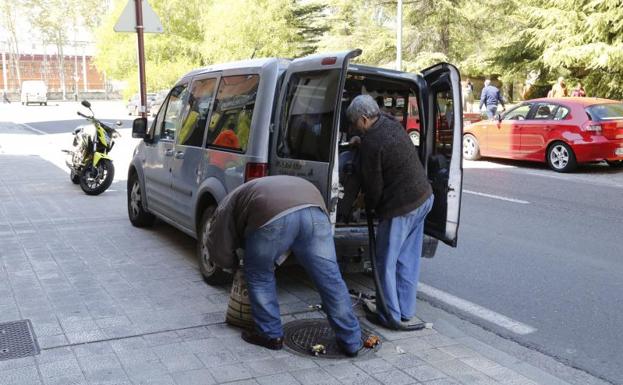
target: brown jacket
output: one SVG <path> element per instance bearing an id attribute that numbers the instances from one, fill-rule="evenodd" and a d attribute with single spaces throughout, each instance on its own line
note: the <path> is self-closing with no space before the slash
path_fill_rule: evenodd
<path id="1" fill-rule="evenodd" d="M 227 195 L 219 205 L 214 214 L 209 228 L 207 244 L 211 260 L 218 266 L 224 269 L 232 269 L 238 267 L 238 261 L 235 252 L 238 248 L 244 248 L 244 239 L 246 235 L 260 227 L 279 214 L 287 210 L 298 206 L 307 205 L 317 206 L 327 212 L 324 200 L 316 187 L 306 179 L 290 176 L 270 176 L 253 180 L 240 186 Z"/>

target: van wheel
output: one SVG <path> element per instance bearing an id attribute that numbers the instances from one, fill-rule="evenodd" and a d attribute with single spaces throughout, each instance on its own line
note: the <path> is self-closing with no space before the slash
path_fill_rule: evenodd
<path id="1" fill-rule="evenodd" d="M 547 162 L 550 168 L 554 171 L 564 173 L 573 171 L 577 166 L 577 162 L 573 150 L 566 144 L 562 142 L 555 142 L 550 145 L 547 151 Z"/>
<path id="2" fill-rule="evenodd" d="M 197 245 L 198 260 L 201 273 L 205 281 L 210 285 L 223 285 L 231 282 L 233 278 L 232 274 L 226 272 L 217 266 L 210 260 L 207 246 L 207 242 L 210 220 L 216 209 L 216 205 L 210 205 L 204 211 L 201 220 L 199 230 L 199 235 Z"/>
<path id="3" fill-rule="evenodd" d="M 138 227 L 148 227 L 154 224 L 155 220 L 155 216 L 144 209 L 143 201 L 141 191 L 140 182 L 137 175 L 135 173 L 128 182 L 127 199 L 127 206 L 129 219 L 133 226 Z"/>
<path id="4" fill-rule="evenodd" d="M 465 134 L 463 138 L 463 155 L 464 159 L 471 160 L 476 160 L 480 159 L 480 152 L 479 145 L 477 139 L 473 135 L 469 134 Z"/>

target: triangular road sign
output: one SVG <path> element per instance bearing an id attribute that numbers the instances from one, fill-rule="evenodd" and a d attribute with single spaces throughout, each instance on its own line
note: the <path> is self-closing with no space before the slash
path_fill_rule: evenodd
<path id="1" fill-rule="evenodd" d="M 127 4 L 114 27 L 115 32 L 136 32 L 136 23 L 135 0 L 129 0 Z M 163 27 L 157 15 L 146 0 L 142 0 L 142 12 L 144 31 L 146 33 L 160 33 L 164 32 Z"/>

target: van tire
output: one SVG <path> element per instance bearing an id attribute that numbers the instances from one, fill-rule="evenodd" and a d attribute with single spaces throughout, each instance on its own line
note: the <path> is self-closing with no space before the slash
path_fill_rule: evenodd
<path id="1" fill-rule="evenodd" d="M 140 182 L 136 174 L 133 174 L 128 182 L 127 201 L 128 217 L 133 226 L 141 228 L 144 227 L 148 227 L 153 225 L 156 219 L 154 215 L 150 213 L 144 208 L 141 189 Z"/>
<path id="2" fill-rule="evenodd" d="M 209 260 L 209 254 L 206 243 L 207 241 L 207 232 L 210 220 L 216 209 L 216 205 L 209 205 L 203 212 L 200 223 L 197 244 L 197 250 L 198 262 L 202 276 L 206 283 L 212 286 L 219 286 L 227 284 L 231 282 L 233 278 L 233 275 L 224 271 Z"/>

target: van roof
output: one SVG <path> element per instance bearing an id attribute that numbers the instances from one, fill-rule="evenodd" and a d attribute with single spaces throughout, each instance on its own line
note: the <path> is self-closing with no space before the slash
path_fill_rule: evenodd
<path id="1" fill-rule="evenodd" d="M 235 69 L 252 68 L 260 68 L 270 63 L 276 62 L 280 62 L 280 64 L 286 65 L 290 61 L 285 59 L 271 58 L 262 58 L 260 59 L 250 59 L 238 61 L 223 63 L 216 64 L 209 66 L 199 68 L 192 71 L 183 76 L 184 78 L 208 72 L 227 70 Z"/>

